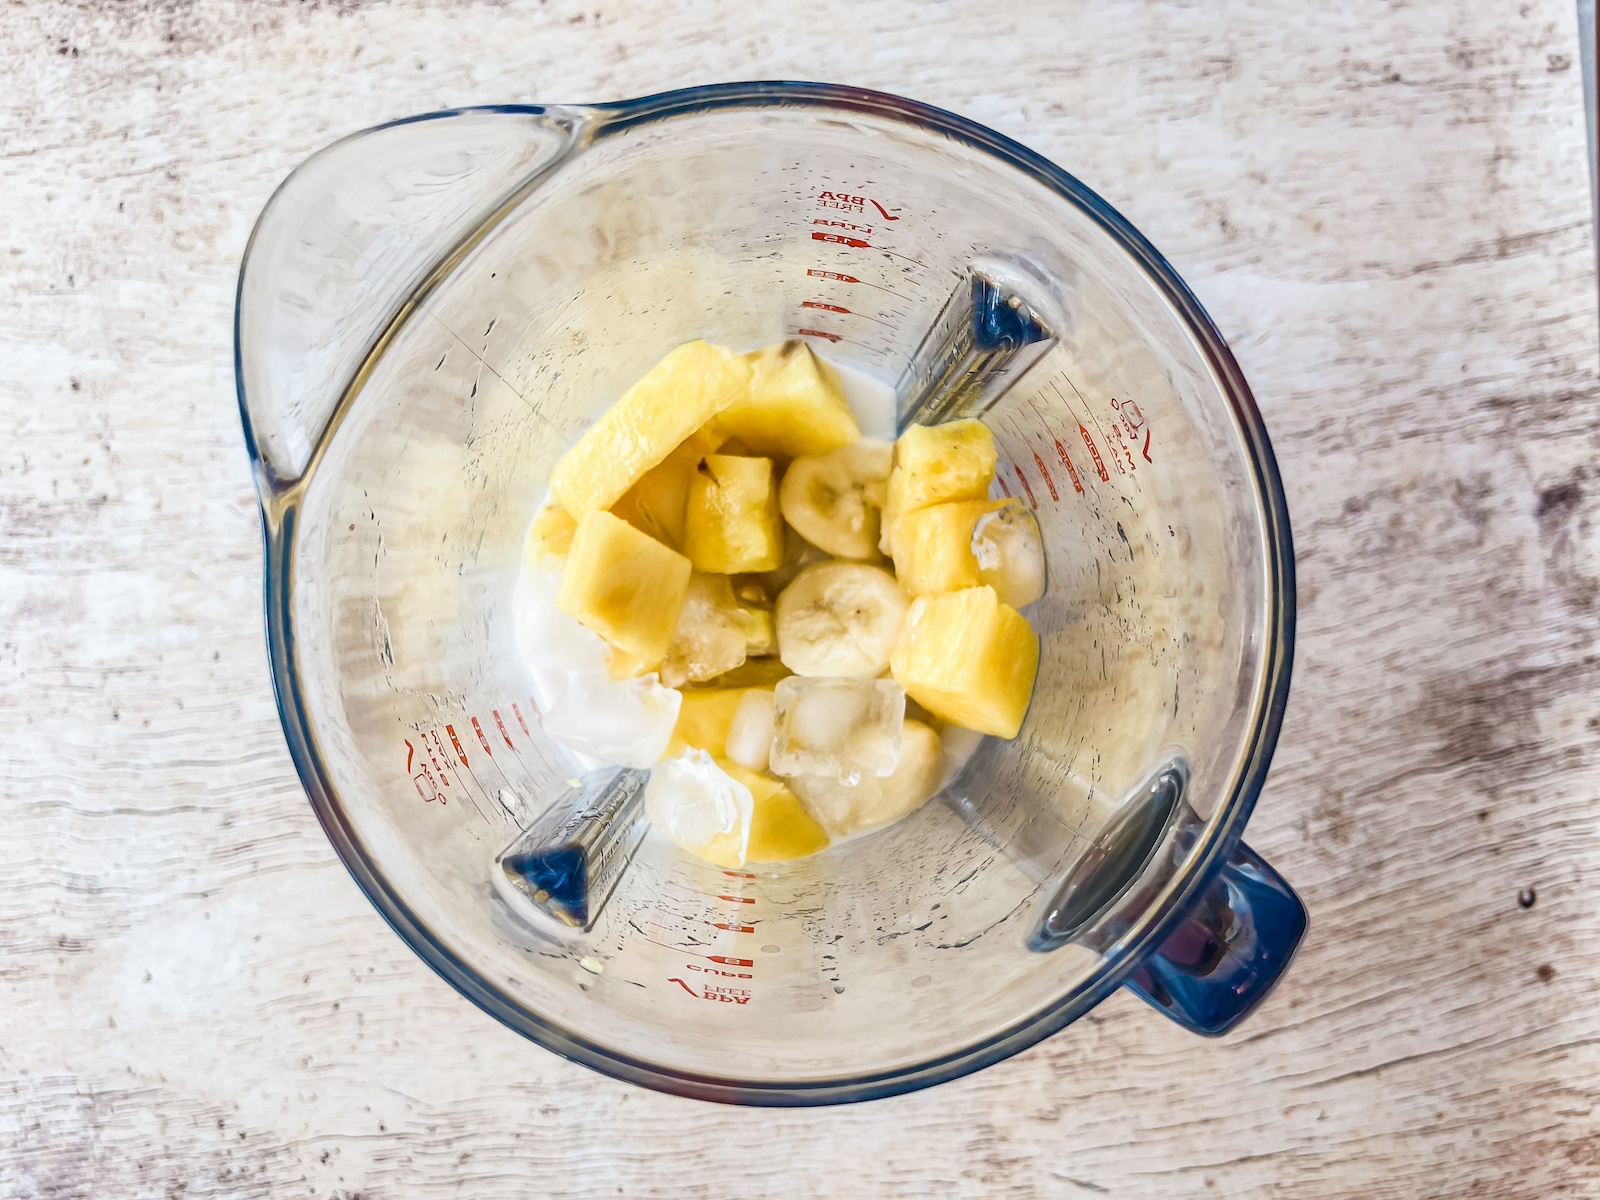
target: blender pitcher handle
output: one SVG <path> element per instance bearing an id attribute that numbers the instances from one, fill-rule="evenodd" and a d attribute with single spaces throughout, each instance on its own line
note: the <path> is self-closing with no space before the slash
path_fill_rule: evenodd
<path id="1" fill-rule="evenodd" d="M 235 316 L 235 369 L 241 412 L 264 503 L 303 477 L 343 398 L 375 345 L 515 204 L 571 154 L 593 122 L 583 109 L 548 106 L 504 106 L 443 112 L 396 122 L 351 135 L 311 156 L 278 187 L 255 225 L 241 264 Z"/>
<path id="2" fill-rule="evenodd" d="M 1126 981 L 1125 987 L 1189 1030 L 1209 1037 L 1225 1034 L 1248 1015 L 1272 989 L 1291 961 L 1307 928 L 1307 914 L 1302 902 L 1285 880 L 1249 847 L 1240 842 L 1204 891 L 1166 940 Z"/>

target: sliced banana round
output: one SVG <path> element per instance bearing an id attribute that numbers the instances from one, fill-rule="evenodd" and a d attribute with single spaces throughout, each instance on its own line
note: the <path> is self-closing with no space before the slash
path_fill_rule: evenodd
<path id="1" fill-rule="evenodd" d="M 879 561 L 878 542 L 893 448 L 887 443 L 865 438 L 825 454 L 801 456 L 793 460 L 784 476 L 779 493 L 780 510 L 785 520 L 807 541 L 838 558 Z"/>
<path id="2" fill-rule="evenodd" d="M 783 664 L 798 675 L 873 678 L 882 672 L 888 663 L 909 605 L 906 597 L 893 576 L 881 568 L 853 562 L 827 562 L 803 570 L 777 598 L 775 618 L 779 655 Z"/>
<path id="3" fill-rule="evenodd" d="M 864 775 L 856 785 L 844 785 L 833 775 L 798 775 L 786 780 L 811 816 L 836 840 L 882 827 L 918 809 L 939 790 L 944 773 L 943 750 L 940 736 L 925 723 L 908 718 L 902 725 L 899 755 L 895 771 L 887 777 Z"/>

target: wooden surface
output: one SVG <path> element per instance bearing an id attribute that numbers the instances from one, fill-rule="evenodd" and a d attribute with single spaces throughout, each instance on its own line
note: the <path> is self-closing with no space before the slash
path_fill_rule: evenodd
<path id="1" fill-rule="evenodd" d="M 9 1 L 0 14 L 0 758 L 0 1194 L 9 1197 L 987 1197 L 1078 1196 L 1422 1197 L 1600 1195 L 1600 725 L 1597 321 L 1574 20 L 1570 0 L 1522 3 L 951 3 L 549 2 L 474 6 Z M 1313 929 L 1286 984 L 1236 1036 L 1194 1040 L 1125 994 L 1020 1058 L 937 1090 L 844 1110 L 760 1113 L 665 1098 L 603 1079 L 517 1039 L 437 980 L 380 922 L 324 841 L 291 771 L 269 688 L 261 628 L 259 531 L 232 391 L 230 326 L 235 270 L 254 215 L 287 169 L 336 135 L 418 110 L 489 101 L 607 99 L 696 82 L 753 77 L 825 78 L 902 92 L 984 121 L 1047 154 L 1106 195 L 1169 255 L 1214 314 L 1255 386 L 1284 469 L 1299 551 L 1301 637 L 1284 740 L 1249 835 L 1305 896 Z"/>

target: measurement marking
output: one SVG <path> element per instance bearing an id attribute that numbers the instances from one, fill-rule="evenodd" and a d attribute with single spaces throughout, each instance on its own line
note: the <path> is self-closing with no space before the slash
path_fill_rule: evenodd
<path id="1" fill-rule="evenodd" d="M 1065 447 L 1059 438 L 1053 438 L 1054 445 L 1061 462 L 1066 468 L 1076 493 L 1082 494 L 1084 490 L 1076 470 L 1069 457 Z"/>
<path id="2" fill-rule="evenodd" d="M 921 261 L 881 246 L 875 246 L 863 239 L 837 234 L 812 231 L 811 240 L 860 249 L 874 249 L 880 252 L 912 263 L 918 266 L 926 266 Z"/>
<path id="3" fill-rule="evenodd" d="M 807 269 L 808 277 L 827 279 L 835 281 L 872 287 L 911 303 L 911 298 L 882 285 L 869 282 L 847 274 L 821 269 Z"/>
<path id="4" fill-rule="evenodd" d="M 515 752 L 515 747 L 512 742 L 502 718 L 498 710 L 491 710 L 495 722 L 507 747 Z"/>
<path id="5" fill-rule="evenodd" d="M 676 953 L 699 958 L 725 965 L 746 966 L 754 965 L 744 960 L 730 959 L 723 956 L 706 955 L 679 945 L 675 945 L 659 941 L 646 935 L 642 935 L 646 941 Z"/>
<path id="6" fill-rule="evenodd" d="M 694 998 L 700 998 L 699 994 L 695 992 L 682 980 L 678 978 L 670 978 L 668 982 L 677 984 L 690 994 Z"/>
<path id="7" fill-rule="evenodd" d="M 1109 482 L 1109 473 L 1105 466 L 1100 454 L 1088 430 L 1079 422 L 1078 427 L 1081 437 L 1090 453 L 1098 474 L 1102 482 Z"/>
<path id="8" fill-rule="evenodd" d="M 1005 483 L 1003 478 L 997 474 L 995 481 L 1004 495 L 1009 499 L 1013 497 Z"/>
<path id="9" fill-rule="evenodd" d="M 525 736 L 527 736 L 531 739 L 531 733 L 518 705 L 514 702 L 512 706 L 515 717 Z"/>
<path id="10" fill-rule="evenodd" d="M 442 781 L 446 787 L 450 786 L 448 778 L 440 761 L 441 757 L 448 761 L 448 756 L 445 752 L 436 730 L 429 730 L 427 736 L 431 738 L 438 751 L 438 756 L 434 755 L 434 747 L 429 746 L 426 738 L 423 739 L 425 748 L 428 752 L 435 768 L 438 772 Z"/>
<path id="11" fill-rule="evenodd" d="M 1066 372 L 1062 371 L 1060 375 L 1068 384 L 1083 405 L 1089 420 L 1096 425 L 1096 429 L 1109 448 L 1110 442 L 1094 413 L 1092 408 Z M 1105 473 L 1104 466 L 1092 443 L 1088 443 L 1097 465 L 1101 472 L 1102 481 L 1109 482 L 1109 475 Z M 1120 462 L 1116 462 L 1120 473 L 1125 473 L 1122 468 Z M 1083 427 L 1080 419 L 1080 432 L 1083 432 Z M 1113 462 L 1117 461 L 1113 455 Z M 1084 434 L 1087 442 L 1087 433 Z"/>
<path id="12" fill-rule="evenodd" d="M 1033 458 L 1041 473 L 1047 486 L 1052 501 L 1059 502 L 1059 496 L 1053 480 L 1045 463 L 1038 453 L 1034 451 Z"/>
<path id="13" fill-rule="evenodd" d="M 879 212 L 882 218 L 888 221 L 897 221 L 902 218 L 897 215 L 890 215 L 887 211 L 878 201 L 869 198 L 868 202 L 872 204 Z"/>
<path id="14" fill-rule="evenodd" d="M 1033 493 L 1020 467 L 1013 464 L 1013 470 L 1027 497 L 1030 508 L 1037 508 L 1037 503 Z"/>
<path id="15" fill-rule="evenodd" d="M 474 808 L 485 822 L 489 823 L 489 818 L 485 816 L 470 788 L 466 788 L 466 780 L 470 778 L 480 792 L 486 797 L 490 794 L 473 773 L 453 725 L 447 724 L 445 728 L 455 749 L 466 774 L 461 777 L 463 789 Z"/>
<path id="16" fill-rule="evenodd" d="M 850 222 L 821 218 L 816 218 L 812 220 L 814 225 L 847 229 L 871 235 L 873 231 L 873 227 L 856 224 Z"/>
<path id="17" fill-rule="evenodd" d="M 756 931 L 756 927 L 752 925 L 742 925 L 734 923 L 712 921 L 703 917 L 691 917 L 680 914 L 673 914 L 680 920 L 685 922 L 705 924 L 713 928 L 724 931 L 752 933 Z M 669 928 L 659 922 L 649 922 L 655 927 L 661 929 Z"/>
<path id="18" fill-rule="evenodd" d="M 477 718 L 471 717 L 472 723 L 481 743 L 484 747 L 492 766 L 501 777 L 506 789 L 517 795 L 518 789 L 494 755 Z M 506 742 L 521 769 L 531 777 L 531 772 L 507 736 Z M 510 817 L 510 811 L 501 799 L 498 788 L 491 797 Z M 501 723 L 500 728 L 503 735 L 506 727 Z M 498 721 L 498 712 L 494 713 Z"/>
<path id="19" fill-rule="evenodd" d="M 1114 424 L 1113 429 L 1116 434 L 1117 443 L 1128 463 L 1128 470 L 1131 474 L 1137 467 L 1123 433 L 1120 425 Z"/>
<path id="20" fill-rule="evenodd" d="M 404 741 L 408 751 L 406 771 L 410 775 L 416 750 L 408 739 Z"/>
<path id="21" fill-rule="evenodd" d="M 844 340 L 841 335 L 819 330 L 807 328 L 798 328 L 795 332 L 801 336 L 810 336 L 824 339 L 836 344 L 842 340 Z"/>
<path id="22" fill-rule="evenodd" d="M 1143 447 L 1143 456 L 1147 462 L 1154 462 L 1150 454 L 1151 434 L 1149 429 L 1146 429 Z"/>
<path id="23" fill-rule="evenodd" d="M 490 819 L 485 814 L 472 790 L 465 787 L 465 781 L 462 787 L 477 813 L 486 823 L 490 823 Z M 486 800 L 490 799 L 490 792 L 476 777 L 469 765 L 466 769 L 466 774 L 463 779 L 470 779 L 480 793 L 481 792 Z"/>
<path id="24" fill-rule="evenodd" d="M 491 710 L 497 726 L 506 744 L 522 769 L 531 778 L 537 778 L 510 737 L 506 724 L 498 710 Z M 542 767 L 548 769 L 549 765 L 535 743 L 530 747 Z M 522 731 L 532 740 L 524 723 Z M 520 714 L 517 715 L 520 723 Z"/>
<path id="25" fill-rule="evenodd" d="M 726 876 L 732 878 L 737 878 L 749 880 L 754 880 L 758 877 L 753 874 L 726 869 L 721 872 Z"/>
<path id="26" fill-rule="evenodd" d="M 420 770 L 412 777 L 415 788 L 424 801 L 430 803 L 437 801 L 443 808 L 449 804 L 446 796 L 439 788 L 434 778 L 434 774 L 428 764 L 423 763 Z M 423 792 L 422 780 L 428 781 L 428 793 Z"/>
<path id="27" fill-rule="evenodd" d="M 801 306 L 805 308 L 845 315 L 854 315 L 885 326 L 892 329 L 898 327 L 893 323 L 863 312 L 856 311 L 843 306 L 817 301 L 803 301 Z"/>
<path id="28" fill-rule="evenodd" d="M 1116 466 L 1120 475 L 1125 475 L 1129 473 L 1128 469 L 1123 467 L 1121 457 L 1116 453 L 1119 447 L 1126 451 L 1126 447 L 1122 443 L 1120 426 L 1112 425 L 1113 431 L 1116 436 L 1116 444 L 1114 445 L 1111 438 L 1106 438 L 1112 464 Z M 1131 466 L 1131 457 L 1129 461 Z"/>
<path id="29" fill-rule="evenodd" d="M 756 903 L 755 899 L 728 895 L 718 895 L 716 898 L 727 902 L 752 905 Z"/>

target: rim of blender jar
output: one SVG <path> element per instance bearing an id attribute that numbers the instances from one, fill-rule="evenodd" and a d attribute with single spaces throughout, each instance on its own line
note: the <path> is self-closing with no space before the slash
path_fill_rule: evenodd
<path id="1" fill-rule="evenodd" d="M 595 105 L 493 105 L 416 115 L 352 134 L 346 141 L 399 125 L 489 112 L 578 118 L 591 141 L 644 124 L 721 109 L 784 106 L 840 110 L 916 126 L 978 150 L 1040 183 L 1086 213 L 1143 271 L 1179 316 L 1214 374 L 1239 430 L 1256 488 L 1266 556 L 1267 627 L 1250 736 L 1237 755 L 1239 775 L 1206 823 L 1209 838 L 1164 887 L 1137 923 L 1104 952 L 1101 970 L 1087 986 L 980 1041 L 904 1068 L 830 1079 L 758 1081 L 683 1071 L 610 1049 L 533 1013 L 486 979 L 433 933 L 377 869 L 343 811 L 318 752 L 296 672 L 291 573 L 299 496 L 322 454 L 318 445 L 301 477 L 282 493 L 274 489 L 250 422 L 242 368 L 239 304 L 235 312 L 235 370 L 246 441 L 256 472 L 264 521 L 266 622 L 275 695 L 291 756 L 321 825 L 357 884 L 402 940 L 452 986 L 490 1015 L 544 1048 L 609 1076 L 667 1093 L 711 1101 L 763 1106 L 807 1106 L 884 1098 L 952 1080 L 1015 1055 L 1065 1027 L 1109 996 L 1158 947 L 1232 851 L 1260 794 L 1279 735 L 1289 689 L 1295 626 L 1294 560 L 1285 492 L 1259 410 L 1232 353 L 1202 305 L 1161 254 L 1110 204 L 1061 167 L 1000 133 L 948 111 L 888 93 L 823 83 L 772 81 L 708 85 Z M 450 269 L 432 272 L 402 301 L 351 378 L 320 440 L 327 443 L 381 353 L 415 309 L 418 299 L 450 274 L 465 248 L 479 242 L 518 205 L 522 185 L 494 206 L 444 259 Z M 254 230 L 240 267 L 239 300 L 255 235 Z"/>

